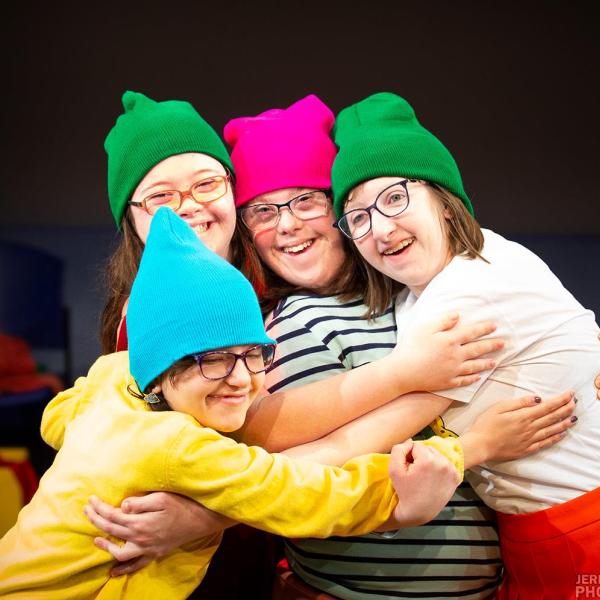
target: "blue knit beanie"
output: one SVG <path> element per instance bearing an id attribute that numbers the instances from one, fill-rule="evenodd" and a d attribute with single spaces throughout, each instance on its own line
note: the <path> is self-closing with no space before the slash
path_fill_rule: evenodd
<path id="1" fill-rule="evenodd" d="M 231 346 L 253 344 L 269 344 L 275 342 L 266 335 L 257 298 L 251 285 L 239 271 L 204 245 L 190 227 L 170 209 L 162 208 L 154 215 L 138 272 L 132 288 L 127 314 L 130 366 L 131 372 L 142 391 L 157 377 L 180 359 L 191 354 Z"/>

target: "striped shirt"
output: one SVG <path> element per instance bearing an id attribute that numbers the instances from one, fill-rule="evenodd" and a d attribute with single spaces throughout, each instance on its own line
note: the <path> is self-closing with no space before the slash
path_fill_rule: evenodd
<path id="1" fill-rule="evenodd" d="M 465 481 L 441 513 L 427 525 L 397 531 L 352 538 L 286 540 L 286 552 L 291 568 L 310 585 L 342 599 L 391 598 L 464 598 L 468 600 L 480 600 L 492 596 L 498 584 L 502 568 L 499 545 L 493 512 L 483 504 Z M 282 300 L 267 320 L 267 332 L 278 341 L 276 358 L 265 382 L 270 392 L 301 385 L 326 378 L 373 361 L 388 354 L 396 344 L 396 329 L 393 306 L 372 321 L 365 318 L 366 307 L 361 300 L 342 302 L 337 297 L 321 297 L 314 295 L 295 295 Z M 434 432 L 429 428 L 414 438 L 429 437 Z"/>

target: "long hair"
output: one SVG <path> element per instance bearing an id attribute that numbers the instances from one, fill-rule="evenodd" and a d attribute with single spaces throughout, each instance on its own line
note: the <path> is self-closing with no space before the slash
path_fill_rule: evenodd
<path id="1" fill-rule="evenodd" d="M 106 302 L 101 315 L 100 330 L 101 349 L 103 354 L 114 352 L 116 345 L 117 333 L 124 305 L 130 293 L 133 282 L 137 274 L 144 246 L 142 241 L 135 230 L 130 213 L 128 208 L 122 221 L 122 232 L 121 239 L 116 249 L 107 262 L 104 279 L 107 296 Z"/>
<path id="2" fill-rule="evenodd" d="M 342 301 L 358 298 L 363 298 L 370 279 L 374 280 L 379 284 L 372 289 L 385 288 L 387 284 L 382 274 L 371 268 L 361 259 L 353 243 L 344 236 L 342 242 L 346 260 L 341 272 L 331 282 L 317 290 L 290 283 L 277 274 L 264 263 L 260 258 L 253 242 L 251 233 L 239 218 L 235 229 L 239 232 L 241 246 L 244 250 L 243 272 L 252 284 L 259 297 L 264 315 L 272 311 L 280 300 L 294 294 L 302 293 L 315 294 L 321 296 L 339 296 Z M 389 301 L 381 294 L 375 293 L 374 303 L 375 309 L 369 313 L 369 317 L 382 312 L 389 306 Z"/>
<path id="3" fill-rule="evenodd" d="M 129 297 L 133 283 L 138 271 L 144 246 L 135 229 L 129 207 L 124 215 L 122 223 L 122 234 L 119 244 L 107 263 L 104 278 L 104 288 L 107 292 L 107 298 L 101 315 L 100 330 L 101 349 L 103 354 L 111 353 L 115 351 L 117 339 L 117 334 L 125 303 Z M 262 284 L 260 262 L 251 241 L 244 239 L 236 227 L 230 244 L 231 254 L 231 263 L 243 273 L 252 283 L 260 297 L 260 290 Z"/>

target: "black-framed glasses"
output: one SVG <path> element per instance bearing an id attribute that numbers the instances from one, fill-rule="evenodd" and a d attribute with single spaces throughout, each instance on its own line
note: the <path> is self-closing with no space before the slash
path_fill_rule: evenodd
<path id="1" fill-rule="evenodd" d="M 203 376 L 207 379 L 216 380 L 223 379 L 229 376 L 233 370 L 238 360 L 242 360 L 248 371 L 253 374 L 258 374 L 267 370 L 271 365 L 273 361 L 275 353 L 275 344 L 261 344 L 252 347 L 241 353 L 235 353 L 227 351 L 212 351 L 191 355 L 197 363 Z"/>
<path id="2" fill-rule="evenodd" d="M 372 227 L 372 211 L 376 210 L 381 214 L 387 217 L 394 217 L 399 215 L 408 208 L 410 201 L 408 189 L 408 183 L 418 181 L 413 179 L 403 179 L 383 189 L 377 196 L 372 204 L 364 208 L 353 209 L 343 214 L 334 225 L 347 237 L 354 240 L 361 238 L 368 234 Z"/>
<path id="3" fill-rule="evenodd" d="M 279 221 L 282 209 L 287 208 L 293 216 L 301 220 L 308 220 L 327 215 L 331 208 L 330 194 L 328 190 L 314 190 L 299 195 L 284 203 L 279 204 L 269 203 L 254 204 L 240 208 L 238 212 L 243 222 L 250 231 L 257 232 L 276 227 Z"/>
<path id="4" fill-rule="evenodd" d="M 176 212 L 179 210 L 185 198 L 189 197 L 198 203 L 206 203 L 214 201 L 224 196 L 229 189 L 230 175 L 216 175 L 200 180 L 193 184 L 189 190 L 182 191 L 178 190 L 166 190 L 154 193 L 146 197 L 140 202 L 128 201 L 129 205 L 143 208 L 149 215 L 154 215 L 160 207 L 165 206 Z"/>

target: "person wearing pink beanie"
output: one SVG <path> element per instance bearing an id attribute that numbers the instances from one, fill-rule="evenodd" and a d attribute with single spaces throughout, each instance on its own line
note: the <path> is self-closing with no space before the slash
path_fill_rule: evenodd
<path id="1" fill-rule="evenodd" d="M 236 175 L 235 190 L 239 232 L 254 244 L 265 271 L 263 302 L 272 312 L 266 323 L 268 333 L 279 340 L 278 353 L 265 385 L 275 394 L 260 400 L 241 433 L 242 442 L 257 443 L 275 452 L 305 444 L 298 452 L 320 462 L 337 463 L 346 452 L 358 452 L 369 446 L 388 451 L 392 441 L 411 437 L 440 414 L 434 403 L 423 407 L 418 393 L 403 408 L 398 401 L 385 404 L 410 389 L 436 389 L 440 359 L 431 358 L 420 383 L 406 383 L 424 364 L 416 365 L 410 351 L 400 363 L 390 352 L 397 343 L 393 307 L 380 305 L 379 314 L 368 316 L 363 296 L 368 277 L 352 246 L 333 225 L 330 170 L 337 151 L 330 135 L 334 120 L 333 112 L 318 98 L 311 94 L 285 109 L 271 109 L 256 116 L 235 118 L 225 126 L 224 137 L 232 148 L 231 156 Z M 483 507 L 470 487 L 462 487 L 438 519 L 457 522 L 441 523 L 403 530 L 391 537 L 375 533 L 342 546 L 335 539 L 286 542 L 289 563 L 300 578 L 294 584 L 305 585 L 302 581 L 339 598 L 373 598 L 373 594 L 396 595 L 400 591 L 428 596 L 441 588 L 472 598 L 484 598 L 493 592 L 502 566 L 490 511 Z M 346 424 L 383 405 L 389 408 L 380 428 L 361 440 L 343 435 Z M 431 328 L 432 352 L 462 335 L 454 319 Z M 288 590 L 280 578 L 276 598 L 290 598 Z M 288 394 L 300 385 L 307 390 L 301 399 Z M 188 510 L 182 507 L 179 520 L 191 521 Z M 422 437 L 429 437 L 437 428 L 435 420 Z M 472 377 L 456 377 L 454 385 L 465 384 Z M 406 340 L 415 350 L 424 340 Z M 131 522 L 137 515 L 125 515 L 119 523 Z M 309 387 L 330 382 L 330 388 Z M 103 516 L 112 514 L 98 506 Z M 447 578 L 441 585 L 431 580 Z M 489 351 L 498 342 L 490 339 Z M 443 543 L 452 539 L 461 543 Z"/>
<path id="2" fill-rule="evenodd" d="M 236 169 L 235 193 L 239 219 L 243 222 L 242 235 L 250 238 L 266 268 L 266 280 L 261 293 L 269 308 L 274 307 L 268 303 L 269 298 L 278 299 L 289 294 L 294 288 L 317 289 L 324 294 L 336 294 L 347 287 L 345 280 L 339 286 L 336 277 L 347 257 L 351 247 L 333 226 L 334 218 L 330 197 L 331 169 L 337 151 L 330 135 L 335 115 L 316 95 L 308 95 L 285 109 L 271 109 L 253 117 L 239 117 L 228 122 L 224 130 L 225 141 L 232 147 L 231 157 Z M 365 287 L 358 280 L 350 286 L 349 293 L 354 295 Z"/>
<path id="3" fill-rule="evenodd" d="M 235 166 L 237 177 L 235 189 L 236 206 L 240 207 L 260 195 L 282 189 L 298 187 L 298 181 L 307 188 L 326 189 L 331 188 L 331 170 L 336 154 L 336 148 L 330 134 L 335 118 L 333 113 L 316 95 L 310 95 L 292 104 L 288 109 L 272 109 L 264 112 L 255 117 L 241 117 L 230 120 L 224 128 L 225 141 L 232 147 L 231 158 Z"/>

